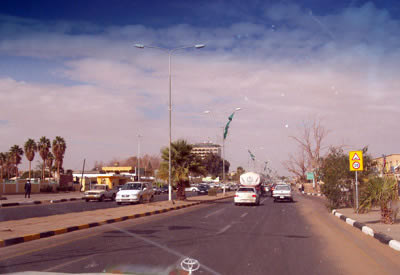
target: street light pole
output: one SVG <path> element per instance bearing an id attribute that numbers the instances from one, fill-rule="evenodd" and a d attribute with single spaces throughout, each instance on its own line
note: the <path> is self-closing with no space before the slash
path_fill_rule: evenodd
<path id="1" fill-rule="evenodd" d="M 137 171 L 138 181 L 140 181 L 140 140 L 141 136 L 142 135 L 138 134 L 138 155 L 137 162 L 138 166 L 137 164 L 138 168 Z"/>
<path id="2" fill-rule="evenodd" d="M 172 178 L 171 180 L 172 174 L 172 159 L 171 155 L 172 137 L 172 91 L 171 67 L 171 63 L 172 51 L 173 50 L 169 51 L 169 159 L 168 166 L 169 164 L 168 185 L 168 200 L 172 202 Z"/>
<path id="3" fill-rule="evenodd" d="M 142 44 L 135 44 L 135 47 L 142 49 L 146 47 L 147 48 L 152 48 L 159 49 L 167 53 L 168 53 L 169 59 L 169 164 L 168 185 L 168 189 L 169 191 L 168 200 L 172 202 L 172 164 L 171 166 L 172 160 L 171 155 L 172 135 L 172 93 L 171 88 L 172 84 L 171 71 L 171 61 L 173 53 L 178 50 L 192 48 L 201 49 L 199 48 L 203 48 L 206 46 L 203 44 L 199 44 L 192 46 L 176 47 L 178 48 L 169 49 L 160 47 L 144 45 Z"/>

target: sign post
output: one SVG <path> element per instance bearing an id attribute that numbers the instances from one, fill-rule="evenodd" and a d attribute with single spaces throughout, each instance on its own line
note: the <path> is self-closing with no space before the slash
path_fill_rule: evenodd
<path id="1" fill-rule="evenodd" d="M 315 188 L 315 181 L 314 172 L 307 172 L 306 176 L 307 174 L 307 180 L 313 180 L 313 188 Z"/>
<path id="2" fill-rule="evenodd" d="M 355 171 L 355 179 L 356 199 L 356 213 L 358 213 L 359 205 L 358 185 L 358 171 L 363 171 L 363 152 L 361 151 L 350 151 L 349 154 L 350 171 Z"/>

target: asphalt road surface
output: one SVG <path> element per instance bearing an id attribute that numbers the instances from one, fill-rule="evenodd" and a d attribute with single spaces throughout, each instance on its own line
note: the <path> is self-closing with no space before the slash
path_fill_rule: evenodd
<path id="1" fill-rule="evenodd" d="M 46 239 L 39 240 L 0 249 L 0 273 L 24 271 L 37 271 L 79 273 L 100 272 L 125 272 L 145 274 L 167 274 L 178 267 L 185 257 L 192 257 L 200 262 L 200 269 L 192 274 L 400 274 L 400 254 L 339 220 L 329 213 L 318 198 L 310 198 L 297 195 L 295 203 L 274 203 L 271 198 L 263 198 L 260 206 L 234 206 L 231 199 L 143 218 L 70 233 Z"/>
<path id="2" fill-rule="evenodd" d="M 100 209 L 105 209 L 109 208 L 122 207 L 127 204 L 118 205 L 113 201 L 105 201 L 101 202 L 93 201 L 88 202 L 81 200 L 68 202 L 58 203 L 52 203 L 37 205 L 20 206 L 12 207 L 6 207 L 0 209 L 0 222 L 5 221 L 14 220 L 18 220 L 37 217 L 43 217 L 47 216 L 63 214 L 68 213 L 88 211 Z M 154 201 L 161 201 L 168 200 L 168 194 L 154 195 Z M 195 196 L 198 194 L 195 192 L 186 192 L 187 197 Z M 176 194 L 173 192 L 173 199 L 176 199 Z"/>

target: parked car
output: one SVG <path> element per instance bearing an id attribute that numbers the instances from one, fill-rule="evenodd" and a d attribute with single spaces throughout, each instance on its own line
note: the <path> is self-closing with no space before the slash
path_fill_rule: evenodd
<path id="1" fill-rule="evenodd" d="M 111 200 L 115 200 L 116 197 L 116 193 L 119 191 L 118 187 L 113 187 L 115 188 L 110 189 L 108 185 L 104 184 L 96 184 L 91 187 L 93 188 L 89 190 L 84 193 L 84 199 L 88 202 L 91 200 L 103 201 L 107 199 Z"/>
<path id="2" fill-rule="evenodd" d="M 199 190 L 198 187 L 194 186 L 192 186 L 185 188 L 185 191 L 188 192 L 197 192 Z"/>
<path id="3" fill-rule="evenodd" d="M 120 204 L 125 202 L 128 203 L 136 203 L 134 202 L 143 203 L 144 201 L 148 201 L 150 202 L 154 200 L 154 191 L 151 183 L 139 182 L 129 182 L 122 186 L 122 187 L 120 191 L 119 190 L 116 196 L 116 200 L 117 204 Z"/>
<path id="4" fill-rule="evenodd" d="M 208 194 L 209 186 L 205 185 L 199 185 L 198 188 L 197 194 L 199 195 L 203 195 Z"/>
<path id="5" fill-rule="evenodd" d="M 288 200 L 292 202 L 293 202 L 293 200 L 291 190 L 291 186 L 287 184 L 279 184 L 277 185 L 276 185 L 273 191 L 273 194 L 274 202 L 280 200 Z"/>
<path id="6" fill-rule="evenodd" d="M 169 186 L 162 186 L 160 189 L 161 193 L 168 193 L 169 188 L 167 187 Z"/>
<path id="7" fill-rule="evenodd" d="M 154 185 L 153 190 L 155 195 L 157 195 L 161 194 L 161 189 L 155 186 Z"/>
<path id="8" fill-rule="evenodd" d="M 235 205 L 248 204 L 252 204 L 259 205 L 260 203 L 260 196 L 256 189 L 253 187 L 240 187 L 236 192 L 234 199 L 234 201 Z"/>

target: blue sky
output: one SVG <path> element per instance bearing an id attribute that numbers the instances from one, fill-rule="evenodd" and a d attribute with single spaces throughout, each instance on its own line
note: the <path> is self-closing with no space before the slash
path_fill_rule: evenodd
<path id="1" fill-rule="evenodd" d="M 400 4 L 395 1 L 310 1 L 0 1 L 0 122 L 0 134 L 5 138 L 0 141 L 0 151 L 5 151 L 15 143 L 22 145 L 27 138 L 65 136 L 69 145 L 65 165 L 78 169 L 82 159 L 86 158 L 90 164 L 97 160 L 107 160 L 136 154 L 136 137 L 139 132 L 144 136 L 143 152 L 158 154 L 161 147 L 167 145 L 168 59 L 163 52 L 152 49 L 138 49 L 133 47 L 134 43 L 170 47 L 206 43 L 205 49 L 178 51 L 173 58 L 174 138 L 185 138 L 192 142 L 209 140 L 220 143 L 220 127 L 235 107 L 242 107 L 231 126 L 227 147 L 227 157 L 234 166 L 247 165 L 247 150 L 251 149 L 260 161 L 269 160 L 273 168 L 283 173 L 282 162 L 297 148 L 289 136 L 298 134 L 302 124 L 317 118 L 331 131 L 326 144 L 345 144 L 353 150 L 369 144 L 372 153 L 376 155 L 395 153 L 399 136 L 394 119 L 398 114 L 400 84 L 397 75 L 400 68 Z M 204 115 L 204 110 L 212 110 L 209 115 Z M 391 139 L 383 140 L 382 132 Z"/>

